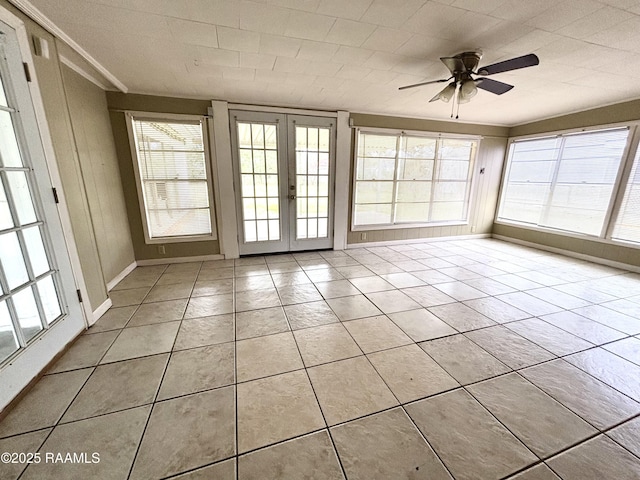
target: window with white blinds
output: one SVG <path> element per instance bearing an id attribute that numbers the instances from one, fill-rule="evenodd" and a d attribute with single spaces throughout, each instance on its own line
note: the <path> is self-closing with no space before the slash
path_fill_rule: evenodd
<path id="1" fill-rule="evenodd" d="M 640 243 L 640 148 L 638 148 L 634 161 L 626 186 L 622 202 L 613 229 L 612 238 L 625 241 Z"/>
<path id="2" fill-rule="evenodd" d="M 182 120 L 147 118 L 141 118 L 130 116 L 133 139 L 139 193 L 141 194 L 146 224 L 145 232 L 148 240 L 192 240 L 196 237 L 205 236 L 210 238 L 215 236 L 215 225 L 212 221 L 211 185 L 206 152 L 203 119 L 191 120 Z"/>
<path id="3" fill-rule="evenodd" d="M 360 131 L 358 135 L 354 192 L 353 226 L 401 226 L 405 224 L 464 222 L 467 218 L 473 166 L 478 143 L 477 139 L 451 138 Z"/>
<path id="4" fill-rule="evenodd" d="M 507 170 L 503 181 L 502 198 L 497 220 L 521 223 L 595 236 L 604 236 L 606 218 L 614 196 L 616 184 L 626 145 L 629 129 L 622 128 L 518 141 L 511 144 Z"/>

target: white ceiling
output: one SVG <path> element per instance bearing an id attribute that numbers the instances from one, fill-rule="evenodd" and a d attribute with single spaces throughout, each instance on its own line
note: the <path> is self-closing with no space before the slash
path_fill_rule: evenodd
<path id="1" fill-rule="evenodd" d="M 444 86 L 439 84 L 398 92 L 401 85 L 446 77 L 448 72 L 438 58 L 477 48 L 484 50 L 483 65 L 530 53 L 538 54 L 541 65 L 491 77 L 515 85 L 514 89 L 500 97 L 481 90 L 471 103 L 460 106 L 460 120 L 466 122 L 513 125 L 640 97 L 640 0 L 370 0 L 30 0 L 36 7 L 128 87 L 131 93 L 227 100 L 233 102 L 364 112 L 449 120 L 451 104 L 427 101 Z"/>

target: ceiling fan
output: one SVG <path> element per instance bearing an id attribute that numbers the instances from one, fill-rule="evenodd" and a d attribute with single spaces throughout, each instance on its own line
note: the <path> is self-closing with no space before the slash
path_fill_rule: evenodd
<path id="1" fill-rule="evenodd" d="M 467 103 L 476 95 L 479 88 L 497 95 L 501 95 L 511 90 L 514 86 L 485 77 L 495 74 L 538 65 L 540 59 L 534 54 L 529 54 L 478 68 L 479 63 L 482 57 L 482 51 L 463 52 L 452 57 L 441 57 L 440 59 L 450 71 L 451 76 L 444 79 L 424 82 L 400 87 L 399 91 L 429 84 L 451 82 L 429 101 L 441 100 L 447 103 L 454 97 L 451 117 L 453 117 L 453 108 L 457 100 L 457 105 Z M 474 78 L 473 75 L 477 75 L 483 78 Z"/>

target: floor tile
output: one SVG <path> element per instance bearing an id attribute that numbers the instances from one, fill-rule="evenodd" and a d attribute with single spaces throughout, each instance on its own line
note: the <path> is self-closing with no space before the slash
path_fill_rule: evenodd
<path id="1" fill-rule="evenodd" d="M 599 305 L 592 305 L 572 310 L 573 312 L 590 319 L 630 335 L 635 335 L 640 333 L 640 318 L 635 318 Z"/>
<path id="2" fill-rule="evenodd" d="M 42 447 L 41 451 L 64 455 L 70 452 L 87 453 L 89 459 L 93 460 L 92 453 L 99 453 L 99 463 L 80 463 L 72 464 L 43 462 L 30 465 L 21 478 L 34 480 L 72 478 L 82 479 L 97 478 L 108 480 L 126 479 L 135 455 L 137 446 L 142 436 L 151 406 L 149 405 L 62 425 L 55 428 Z"/>
<path id="3" fill-rule="evenodd" d="M 354 341 L 352 337 L 341 323 L 334 323 L 326 325 L 294 331 L 294 335 L 303 360 L 306 367 L 357 356 L 362 355 L 362 351 Z"/>
<path id="4" fill-rule="evenodd" d="M 536 318 L 529 319 L 508 323 L 506 327 L 554 354 L 561 356 L 573 353 L 593 347 L 594 345 L 544 321 Z"/>
<path id="5" fill-rule="evenodd" d="M 367 356 L 377 371 L 400 402 L 405 403 L 458 387 L 458 382 L 453 378 L 422 350 L 416 344 L 406 346 L 369 354 Z"/>
<path id="6" fill-rule="evenodd" d="M 236 278 L 239 277 L 253 276 L 262 275 L 269 275 L 269 270 L 266 264 L 258 264 L 256 265 L 243 265 L 234 267 L 234 274 Z"/>
<path id="7" fill-rule="evenodd" d="M 86 333 L 89 334 L 119 329 L 123 329 L 133 315 L 138 307 L 136 306 L 128 306 L 130 307 L 111 308 L 93 325 L 89 329 Z"/>
<path id="8" fill-rule="evenodd" d="M 235 348 L 233 343 L 220 344 L 173 352 L 165 373 L 158 396 L 158 400 L 195 393 L 206 390 L 234 384 L 235 378 Z"/>
<path id="9" fill-rule="evenodd" d="M 181 322 L 168 322 L 158 324 L 136 327 L 127 328 L 123 330 L 110 348 L 100 362 L 100 364 L 168 352 L 172 349 Z"/>
<path id="10" fill-rule="evenodd" d="M 513 369 L 519 369 L 549 360 L 556 357 L 552 353 L 538 346 L 503 326 L 497 326 L 465 333 L 465 335 L 470 339 L 492 354 L 501 361 Z"/>
<path id="11" fill-rule="evenodd" d="M 640 367 L 614 354 L 600 348 L 597 348 L 565 357 L 566 360 L 576 366 L 623 393 L 640 402 Z"/>
<path id="12" fill-rule="evenodd" d="M 343 474 L 331 441 L 326 430 L 315 433 L 247 454 L 239 457 L 238 464 L 238 480 L 252 480 L 275 479 L 289 480 L 308 479 L 343 480 Z"/>
<path id="13" fill-rule="evenodd" d="M 562 480 L 550 469 L 544 464 L 539 464 L 511 477 L 508 477 L 508 480 Z"/>
<path id="14" fill-rule="evenodd" d="M 600 304 L 602 306 L 627 315 L 631 316 L 635 318 L 640 318 L 640 305 L 636 302 L 632 301 L 628 299 L 621 299 L 613 301 Z"/>
<path id="15" fill-rule="evenodd" d="M 364 266 L 359 265 L 357 266 L 336 267 L 336 269 L 344 278 L 348 279 L 361 277 L 372 276 L 373 272 Z"/>
<path id="16" fill-rule="evenodd" d="M 173 477 L 170 478 L 173 480 L 209 480 L 213 479 L 218 480 L 236 480 L 236 461 L 234 457 L 233 459 L 226 460 L 209 466 L 194 470 L 184 474 Z"/>
<path id="17" fill-rule="evenodd" d="M 430 285 L 439 283 L 450 282 L 454 280 L 453 278 L 438 271 L 439 270 L 430 269 L 428 270 L 423 270 L 415 272 L 412 272 L 412 275 Z"/>
<path id="18" fill-rule="evenodd" d="M 563 480 L 598 480 L 605 479 L 630 480 L 640 478 L 640 463 L 637 458 L 605 436 L 599 436 L 547 461 L 550 467 L 558 473 Z"/>
<path id="19" fill-rule="evenodd" d="M 460 281 L 454 282 L 440 283 L 434 286 L 437 289 L 459 301 L 470 300 L 487 296 L 488 295 Z"/>
<path id="20" fill-rule="evenodd" d="M 112 307 L 119 307 L 139 305 L 141 304 L 151 289 L 151 286 L 131 289 L 109 291 L 109 297 L 112 302 Z"/>
<path id="21" fill-rule="evenodd" d="M 104 331 L 106 332 L 89 335 L 82 335 L 77 338 L 69 349 L 54 365 L 47 373 L 56 373 L 75 369 L 96 366 L 118 335 L 119 331 Z"/>
<path id="22" fill-rule="evenodd" d="M 203 270 L 199 273 L 197 278 L 197 282 L 204 281 L 210 281 L 234 278 L 234 267 L 230 266 L 228 267 L 219 268 L 208 270 Z"/>
<path id="23" fill-rule="evenodd" d="M 611 427 L 640 413 L 640 404 L 563 360 L 559 359 L 526 369 L 520 372 L 525 378 L 540 388 L 555 399 L 593 425 L 601 430 Z"/>
<path id="24" fill-rule="evenodd" d="M 228 314 L 194 319 L 184 320 L 181 324 L 175 343 L 174 350 L 179 350 L 204 346 L 228 342 L 234 340 L 234 319 L 232 314 Z"/>
<path id="25" fill-rule="evenodd" d="M 323 282 L 319 282 L 314 285 L 325 299 L 343 297 L 353 295 L 357 295 L 361 292 L 347 280 L 336 280 L 338 281 Z"/>
<path id="26" fill-rule="evenodd" d="M 463 332 L 496 325 L 495 322 L 473 309 L 461 303 L 453 303 L 432 307 L 428 310 L 444 321 L 459 332 Z"/>
<path id="27" fill-rule="evenodd" d="M 389 274 L 384 274 L 379 276 L 392 285 L 396 288 L 405 288 L 425 285 L 425 282 L 422 280 L 409 273 L 393 273 Z"/>
<path id="28" fill-rule="evenodd" d="M 421 287 L 414 287 L 402 289 L 401 291 L 410 297 L 415 301 L 424 307 L 430 307 L 454 302 L 456 300 L 432 286 L 423 286 Z"/>
<path id="29" fill-rule="evenodd" d="M 559 285 L 553 288 L 593 303 L 601 303 L 616 300 L 616 297 L 594 289 L 581 282 L 579 283 L 575 283 Z"/>
<path id="30" fill-rule="evenodd" d="M 288 331 L 289 327 L 284 311 L 282 307 L 270 307 L 272 308 L 254 310 L 243 312 L 236 314 L 236 339 L 239 340 Z"/>
<path id="31" fill-rule="evenodd" d="M 154 286 L 144 300 L 144 303 L 157 302 L 172 300 L 189 298 L 194 286 L 194 282 L 187 282 L 189 283 L 184 283 L 168 285 L 158 285 Z"/>
<path id="32" fill-rule="evenodd" d="M 477 273 L 467 269 L 463 267 L 446 267 L 444 268 L 437 268 L 440 272 L 453 278 L 456 280 L 464 280 L 481 277 L 481 275 Z"/>
<path id="33" fill-rule="evenodd" d="M 228 278 L 226 279 L 214 280 L 199 280 L 196 282 L 191 295 L 193 297 L 209 296 L 234 293 L 234 278 Z"/>
<path id="34" fill-rule="evenodd" d="M 350 321 L 343 324 L 357 343 L 364 353 L 368 353 L 404 345 L 412 343 L 412 340 L 397 326 L 387 316 L 381 315 L 380 316 L 364 318 Z"/>
<path id="35" fill-rule="evenodd" d="M 308 276 L 303 272 L 291 272 L 293 273 L 275 274 L 272 275 L 272 279 L 276 287 L 280 287 L 290 285 L 295 285 L 308 284 L 312 283 Z"/>
<path id="36" fill-rule="evenodd" d="M 242 382 L 295 370 L 303 368 L 302 360 L 292 333 L 287 332 L 253 338 L 236 342 L 236 359 L 237 381 Z"/>
<path id="37" fill-rule="evenodd" d="M 323 297 L 313 284 L 304 284 L 298 285 L 279 287 L 277 290 L 282 305 L 286 305 L 297 304 L 321 300 L 323 299 Z"/>
<path id="38" fill-rule="evenodd" d="M 388 291 L 372 293 L 366 295 L 383 313 L 388 314 L 409 310 L 414 310 L 420 308 L 420 305 L 410 298 L 410 297 L 398 290 L 391 290 L 393 291 Z"/>
<path id="39" fill-rule="evenodd" d="M 607 435 L 636 455 L 640 457 L 640 417 L 636 417 L 636 418 L 625 423 L 607 432 Z"/>
<path id="40" fill-rule="evenodd" d="M 498 479 L 525 467 L 538 459 L 526 447 L 465 391 L 460 389 L 413 403 L 406 406 L 406 410 L 435 451 L 457 480 Z"/>
<path id="41" fill-rule="evenodd" d="M 344 424 L 331 429 L 342 464 L 349 479 L 402 478 L 437 480 L 452 479 L 449 474 L 430 446 L 426 442 L 401 408 L 391 410 Z"/>
<path id="42" fill-rule="evenodd" d="M 327 299 L 327 303 L 335 313 L 340 320 L 344 321 L 378 315 L 382 313 L 376 306 L 363 295 L 358 295 L 352 296 L 331 299 Z"/>
<path id="43" fill-rule="evenodd" d="M 235 454 L 235 428 L 234 387 L 230 386 L 214 390 L 160 402 L 155 404 L 140 446 L 131 475 L 131 479 L 159 478 L 176 474 L 227 458 Z"/>
<path id="44" fill-rule="evenodd" d="M 396 289 L 393 285 L 382 278 L 378 276 L 373 276 L 371 277 L 363 277 L 353 278 L 349 280 L 360 292 L 364 293 L 368 293 L 384 291 Z"/>
<path id="45" fill-rule="evenodd" d="M 293 330 L 339 322 L 339 320 L 336 316 L 333 311 L 325 301 L 318 301 L 301 304 L 284 306 L 284 309 L 290 325 Z"/>
<path id="46" fill-rule="evenodd" d="M 368 268 L 374 273 L 378 275 L 394 273 L 401 273 L 404 271 L 398 267 L 387 261 L 382 260 L 384 261 L 367 264 L 367 268 Z"/>
<path id="47" fill-rule="evenodd" d="M 314 283 L 331 281 L 345 279 L 336 269 L 332 268 L 321 268 L 319 269 L 312 269 L 314 270 L 305 269 L 305 272 L 308 278 Z"/>
<path id="48" fill-rule="evenodd" d="M 514 372 L 507 375 L 492 379 L 467 387 L 468 391 L 529 448 L 541 458 L 549 456 L 596 433 L 595 429 L 569 410 Z"/>
<path id="49" fill-rule="evenodd" d="M 127 328 L 179 320 L 183 319 L 188 299 L 179 299 L 141 305 L 128 323 Z"/>
<path id="50" fill-rule="evenodd" d="M 493 279 L 502 283 L 517 290 L 525 290 L 544 287 L 543 285 L 525 278 L 516 274 L 507 274 L 493 277 Z"/>
<path id="51" fill-rule="evenodd" d="M 597 345 L 613 341 L 625 337 L 626 334 L 584 317 L 569 311 L 566 311 L 540 317 L 543 320 L 592 343 Z"/>
<path id="52" fill-rule="evenodd" d="M 304 371 L 296 371 L 239 384 L 237 388 L 238 422 L 238 450 L 242 453 L 324 428 L 325 424 L 315 396 L 307 375 Z"/>
<path id="53" fill-rule="evenodd" d="M 590 303 L 585 300 L 579 298 L 550 287 L 527 290 L 528 294 L 562 308 L 565 309 L 570 309 L 577 308 L 589 305 Z"/>
<path id="54" fill-rule="evenodd" d="M 444 338 L 421 343 L 420 347 L 461 384 L 465 385 L 496 376 L 512 370 L 486 351 L 462 335 L 456 335 Z"/>
<path id="55" fill-rule="evenodd" d="M 486 297 L 467 301 L 463 303 L 494 321 L 498 323 L 503 323 L 530 318 L 531 314 L 527 313 L 512 306 L 494 297 Z"/>
<path id="56" fill-rule="evenodd" d="M 217 295 L 198 297 L 192 297 L 189 301 L 184 317 L 185 319 L 196 318 L 233 313 L 233 294 L 220 294 L 222 295 Z"/>
<path id="57" fill-rule="evenodd" d="M 48 428 L 33 432 L 15 436 L 0 440 L 0 453 L 8 452 L 11 453 L 25 453 L 29 452 L 34 453 L 38 451 L 52 429 Z M 0 477 L 4 480 L 17 480 L 28 465 L 27 463 L 12 463 L 2 461 L 0 464 Z"/>
<path id="58" fill-rule="evenodd" d="M 274 263 L 269 265 L 269 269 L 271 274 L 289 273 L 293 272 L 302 271 L 302 269 L 298 263 L 295 260 L 287 262 L 282 262 Z"/>
<path id="59" fill-rule="evenodd" d="M 490 278 L 482 277 L 481 278 L 471 279 L 465 280 L 464 283 L 488 295 L 497 295 L 506 293 L 510 293 L 515 291 L 515 289 L 497 281 Z"/>
<path id="60" fill-rule="evenodd" d="M 198 273 L 196 272 L 176 272 L 174 273 L 164 273 L 157 281 L 156 285 L 169 285 L 183 283 L 195 283 Z"/>
<path id="61" fill-rule="evenodd" d="M 247 292 L 240 292 L 236 294 L 236 312 L 280 306 L 281 302 L 276 289 L 270 289 L 268 290 L 259 290 Z"/>
<path id="62" fill-rule="evenodd" d="M 158 390 L 169 357 L 168 353 L 103 365 L 97 367 L 62 418 L 61 423 L 69 422 L 139 406 L 152 403 Z"/>
<path id="63" fill-rule="evenodd" d="M 328 425 L 333 425 L 350 420 L 397 405 L 397 401 L 382 379 L 376 372 L 367 359 L 363 357 L 354 358 L 309 368 L 308 373 Z"/>
<path id="64" fill-rule="evenodd" d="M 604 345 L 603 348 L 637 365 L 640 365 L 640 339 L 636 337 L 630 337 L 625 339 Z"/>
<path id="65" fill-rule="evenodd" d="M 389 314 L 389 318 L 397 325 L 415 342 L 419 342 L 450 335 L 458 333 L 457 331 L 424 308 L 400 312 Z"/>
<path id="66" fill-rule="evenodd" d="M 255 276 L 239 277 L 235 279 L 235 288 L 234 286 L 236 292 L 241 292 L 265 289 L 273 289 L 275 286 L 272 280 L 270 275 L 257 275 Z"/>
<path id="67" fill-rule="evenodd" d="M 534 316 L 540 316 L 558 312 L 562 310 L 562 308 L 556 306 L 532 296 L 524 292 L 515 292 L 513 293 L 505 294 L 495 297 L 509 304 Z"/>
<path id="68" fill-rule="evenodd" d="M 94 369 L 89 369 L 76 370 L 42 377 L 14 408 L 10 410 L 8 414 L 0 423 L 0 438 L 52 426 L 57 423 L 82 387 Z"/>

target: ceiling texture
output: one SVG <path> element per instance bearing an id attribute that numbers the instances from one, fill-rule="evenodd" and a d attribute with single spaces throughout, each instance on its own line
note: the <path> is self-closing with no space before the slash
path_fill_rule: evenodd
<path id="1" fill-rule="evenodd" d="M 182 0 L 30 0 L 32 4 L 127 87 L 129 92 L 178 97 L 218 99 L 241 103 L 335 110 L 450 120 L 451 104 L 429 101 L 444 85 L 439 83 L 399 92 L 399 86 L 447 77 L 449 72 L 438 58 L 480 48 L 484 53 L 480 66 L 531 53 L 541 58 L 538 66 L 495 75 L 490 77 L 516 86 L 501 97 L 482 90 L 459 110 L 461 122 L 510 126 L 595 107 L 640 98 L 640 1 L 622 0 Z"/>

